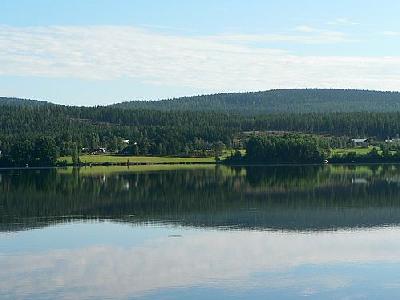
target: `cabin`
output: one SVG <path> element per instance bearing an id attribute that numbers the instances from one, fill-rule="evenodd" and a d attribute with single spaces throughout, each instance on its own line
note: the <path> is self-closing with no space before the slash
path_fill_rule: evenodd
<path id="1" fill-rule="evenodd" d="M 352 141 L 351 142 L 355 145 L 353 146 L 360 147 L 368 147 L 369 145 L 369 139 L 367 138 L 354 138 L 350 140 Z"/>
<path id="2" fill-rule="evenodd" d="M 130 142 L 130 140 L 128 139 L 122 139 L 122 143 L 127 144 L 127 146 Z"/>

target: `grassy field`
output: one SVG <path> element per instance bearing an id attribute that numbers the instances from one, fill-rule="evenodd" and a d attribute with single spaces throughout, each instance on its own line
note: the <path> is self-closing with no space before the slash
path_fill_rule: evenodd
<path id="1" fill-rule="evenodd" d="M 194 158 L 174 157 L 162 156 L 164 157 L 148 156 L 128 156 L 106 155 L 83 155 L 79 157 L 82 163 L 125 163 L 129 160 L 130 163 L 147 163 L 152 164 L 175 163 L 215 163 L 215 157 L 198 158 Z M 58 159 L 60 162 L 65 160 L 68 163 L 72 163 L 72 157 L 62 157 Z"/>
<path id="2" fill-rule="evenodd" d="M 373 148 L 373 146 L 368 146 L 370 147 L 362 147 L 364 148 L 358 147 L 354 148 L 338 149 L 333 149 L 332 151 L 332 155 L 345 155 L 351 152 L 356 152 L 358 156 L 359 155 L 364 155 L 370 152 Z"/>
<path id="3" fill-rule="evenodd" d="M 81 162 L 90 164 L 91 163 L 125 163 L 129 160 L 130 163 L 142 163 L 155 164 L 188 163 L 208 163 L 212 164 L 216 162 L 214 157 L 185 157 L 163 156 L 123 156 L 108 154 L 104 155 L 81 155 L 80 158 Z M 60 162 L 65 161 L 69 164 L 72 164 L 72 159 L 69 155 L 65 157 L 60 157 L 59 160 Z M 223 159 L 231 155 L 234 150 L 225 150 L 220 158 Z M 245 150 L 240 150 L 243 156 L 245 154 Z"/>

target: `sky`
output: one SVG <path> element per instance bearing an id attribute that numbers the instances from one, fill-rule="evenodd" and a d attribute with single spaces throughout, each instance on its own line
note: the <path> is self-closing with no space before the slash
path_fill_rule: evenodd
<path id="1" fill-rule="evenodd" d="M 340 0 L 330 1 L 308 0 L 167 0 L 0 0 L 0 96 L 18 97 L 43 100 L 70 105 L 102 105 L 131 100 L 153 100 L 210 93 L 254 91 L 282 88 L 349 88 L 387 90 L 400 90 L 400 20 L 398 16 L 400 0 Z"/>

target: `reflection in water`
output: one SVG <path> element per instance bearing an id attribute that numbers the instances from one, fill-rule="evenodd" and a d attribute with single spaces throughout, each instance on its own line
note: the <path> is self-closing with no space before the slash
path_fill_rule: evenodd
<path id="1" fill-rule="evenodd" d="M 109 297 L 114 298 L 126 298 L 130 296 L 144 296 L 149 293 L 161 294 L 167 289 L 175 288 L 186 289 L 202 285 L 203 288 L 234 289 L 239 293 L 243 290 L 260 288 L 267 289 L 281 289 L 282 293 L 300 295 L 310 289 L 320 295 L 325 291 L 336 292 L 347 289 L 359 279 L 350 277 L 346 274 L 331 272 L 336 268 L 345 270 L 350 262 L 355 270 L 363 264 L 375 265 L 400 264 L 399 239 L 400 231 L 391 229 L 352 232 L 288 233 L 251 231 L 216 231 L 198 232 L 191 230 L 170 229 L 173 233 L 180 232 L 183 236 L 178 239 L 170 238 L 166 235 L 144 241 L 139 245 L 94 245 L 69 249 L 56 249 L 42 252 L 0 257 L 0 291 L 15 291 L 20 295 L 24 294 L 33 295 L 54 295 L 61 289 L 65 298 Z M 97 230 L 101 230 L 110 225 L 106 223 L 95 226 Z M 320 270 L 315 271 L 316 266 L 324 266 L 325 270 L 321 274 Z M 395 276 L 386 284 L 394 284 L 397 280 Z M 114 227 L 112 233 L 117 233 L 119 227 Z M 263 293 L 268 296 L 270 290 Z"/>
<path id="2" fill-rule="evenodd" d="M 109 219 L 134 223 L 159 222 L 199 227 L 226 227 L 248 229 L 316 230 L 355 227 L 365 227 L 398 224 L 400 220 L 400 166 L 377 166 L 345 167 L 341 166 L 285 167 L 276 167 L 231 169 L 222 167 L 216 168 L 150 172 L 132 172 L 109 174 L 80 174 L 79 170 L 60 171 L 52 170 L 3 172 L 0 187 L 0 230 L 9 231 L 27 229 L 70 220 L 94 218 Z"/>
<path id="3" fill-rule="evenodd" d="M 152 171 L 145 172 L 133 169 L 110 173 L 112 169 L 52 170 L 29 171 L 25 170 L 2 171 L 0 185 L 0 298 L 54 299 L 98 298 L 183 299 L 218 299 L 225 298 L 246 299 L 284 298 L 289 299 L 305 296 L 315 298 L 395 298 L 399 291 L 400 283 L 395 275 L 400 269 L 400 189 L 400 166 L 358 166 L 260 167 L 244 168 L 206 167 L 195 169 Z"/>

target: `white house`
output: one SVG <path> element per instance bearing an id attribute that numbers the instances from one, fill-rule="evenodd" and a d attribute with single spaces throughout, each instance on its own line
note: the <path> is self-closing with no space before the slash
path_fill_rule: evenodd
<path id="1" fill-rule="evenodd" d="M 369 142 L 369 139 L 367 138 L 353 138 L 355 139 L 351 139 L 352 143 L 354 143 L 355 146 L 368 146 Z"/>

